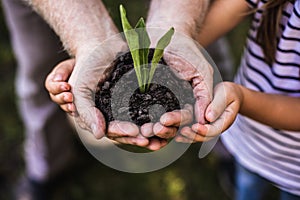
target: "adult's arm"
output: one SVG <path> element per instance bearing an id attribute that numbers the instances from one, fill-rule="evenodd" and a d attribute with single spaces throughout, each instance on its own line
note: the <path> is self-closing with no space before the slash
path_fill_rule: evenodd
<path id="1" fill-rule="evenodd" d="M 101 0 L 91 0 L 87 1 L 77 0 L 65 0 L 61 1 L 53 0 L 26 0 L 49 24 L 59 36 L 69 54 L 73 56 L 80 55 L 81 52 L 88 52 L 100 43 L 112 35 L 118 33 L 118 31 Z"/>
<path id="2" fill-rule="evenodd" d="M 201 27 L 208 7 L 211 0 L 190 0 L 178 1 L 174 2 L 173 0 L 152 0 L 147 19 L 147 27 L 157 27 L 165 29 L 169 29 L 170 27 L 174 27 L 175 31 L 179 32 L 193 38 L 195 38 Z"/>
<path id="3" fill-rule="evenodd" d="M 119 37 L 115 37 L 111 44 L 106 42 L 104 46 L 102 42 L 113 35 L 117 34 L 118 30 L 115 26 L 104 5 L 101 1 L 97 0 L 81 1 L 83 0 L 65 0 L 61 1 L 51 0 L 27 0 L 30 5 L 44 18 L 57 34 L 60 38 L 65 48 L 71 56 L 75 57 L 76 61 L 74 69 L 69 79 L 69 82 L 71 86 L 77 113 L 75 118 L 81 127 L 89 130 L 94 134 L 96 138 L 101 138 L 106 131 L 105 120 L 101 112 L 95 106 L 93 99 L 93 93 L 99 80 L 105 80 L 108 74 L 106 73 L 109 66 L 114 59 L 116 54 L 125 47 L 124 41 Z"/>

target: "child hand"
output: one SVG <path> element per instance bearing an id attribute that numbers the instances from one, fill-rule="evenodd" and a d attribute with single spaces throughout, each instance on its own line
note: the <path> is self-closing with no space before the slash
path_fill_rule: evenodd
<path id="1" fill-rule="evenodd" d="M 205 117 L 208 123 L 204 124 L 197 123 L 189 127 L 184 127 L 181 131 L 179 136 L 177 136 L 176 141 L 181 142 L 204 142 L 210 140 L 219 135 L 231 126 L 235 119 L 240 109 L 243 99 L 242 93 L 240 88 L 237 84 L 229 82 L 224 82 L 217 85 L 214 90 L 214 96 L 212 102 L 208 106 L 205 112 Z"/>

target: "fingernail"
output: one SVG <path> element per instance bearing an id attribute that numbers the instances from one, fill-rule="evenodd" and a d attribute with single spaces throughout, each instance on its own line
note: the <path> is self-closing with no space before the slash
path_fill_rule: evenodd
<path id="1" fill-rule="evenodd" d="M 79 116 L 77 112 L 75 111 L 69 111 L 69 114 L 73 117 L 78 117 Z"/>
<path id="2" fill-rule="evenodd" d="M 182 138 L 178 137 L 176 137 L 175 140 L 177 142 L 182 142 Z"/>
<path id="3" fill-rule="evenodd" d="M 70 90 L 69 89 L 69 87 L 67 85 L 63 84 L 60 86 L 61 90 L 66 91 Z"/>
<path id="4" fill-rule="evenodd" d="M 165 115 L 162 115 L 160 119 L 160 123 L 164 125 L 165 125 L 168 119 L 169 118 Z"/>
<path id="5" fill-rule="evenodd" d="M 147 146 L 149 144 L 149 140 L 144 138 L 137 138 L 137 141 L 136 142 L 138 146 Z"/>
<path id="6" fill-rule="evenodd" d="M 96 134 L 97 132 L 97 128 L 96 124 L 92 124 L 91 127 L 93 134 Z"/>
<path id="7" fill-rule="evenodd" d="M 74 111 L 73 108 L 72 104 L 68 104 L 67 106 L 69 111 Z"/>
<path id="8" fill-rule="evenodd" d="M 65 93 L 63 96 L 63 101 L 67 102 L 68 101 L 68 97 Z M 68 103 L 67 107 L 70 112 L 70 105 Z"/>
<path id="9" fill-rule="evenodd" d="M 127 126 L 125 130 L 124 128 L 124 132 L 129 135 L 133 134 L 134 133 L 138 133 L 138 131 L 137 127 L 131 124 Z"/>
<path id="10" fill-rule="evenodd" d="M 55 81 L 62 81 L 63 79 L 62 75 L 60 74 L 55 74 L 54 78 L 52 79 Z"/>
<path id="11" fill-rule="evenodd" d="M 153 127 L 153 130 L 154 134 L 160 133 L 161 131 L 164 127 L 164 126 L 159 123 L 155 123 Z"/>
<path id="12" fill-rule="evenodd" d="M 69 112 L 70 116 L 74 117 L 75 116 L 75 112 Z"/>
<path id="13" fill-rule="evenodd" d="M 211 122 L 213 121 L 215 117 L 213 112 L 211 111 L 209 111 L 206 116 L 207 120 Z"/>

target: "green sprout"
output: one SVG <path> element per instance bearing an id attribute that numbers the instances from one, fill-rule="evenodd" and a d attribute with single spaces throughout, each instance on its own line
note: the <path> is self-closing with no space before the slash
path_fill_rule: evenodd
<path id="1" fill-rule="evenodd" d="M 135 27 L 133 28 L 130 24 L 126 16 L 126 11 L 124 7 L 120 4 L 120 12 L 122 25 L 125 36 L 133 61 L 134 67 L 136 74 L 140 91 L 143 93 L 147 91 L 153 78 L 155 71 L 160 60 L 163 56 L 164 50 L 170 42 L 172 37 L 174 33 L 174 29 L 173 27 L 168 31 L 164 34 L 158 42 L 154 51 L 150 69 L 148 67 L 148 62 L 149 48 L 151 43 L 149 35 L 147 32 L 145 22 L 143 18 L 140 18 Z"/>

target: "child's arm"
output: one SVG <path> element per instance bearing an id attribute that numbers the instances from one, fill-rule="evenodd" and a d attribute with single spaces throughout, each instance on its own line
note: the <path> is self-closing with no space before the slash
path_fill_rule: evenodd
<path id="1" fill-rule="evenodd" d="M 221 36 L 225 34 L 237 25 L 246 15 L 250 8 L 245 0 L 215 0 L 212 4 L 204 20 L 204 22 L 201 28 L 201 31 L 196 40 L 204 47 L 208 45 L 213 42 Z"/>
<path id="2" fill-rule="evenodd" d="M 270 94 L 254 91 L 246 88 L 240 85 L 236 85 L 242 93 L 241 106 L 239 111 L 241 114 L 274 128 L 295 131 L 300 131 L 300 97 L 293 97 L 275 94 Z"/>
<path id="3" fill-rule="evenodd" d="M 177 141 L 198 141 L 196 142 L 206 141 L 220 134 L 231 126 L 235 119 L 238 113 L 270 126 L 274 128 L 292 131 L 300 131 L 300 97 L 293 97 L 275 94 L 269 94 L 255 91 L 231 82 L 224 82 L 217 85 L 214 92 L 214 98 L 206 111 L 206 119 L 210 122 L 204 125 L 198 124 L 193 125 L 192 131 L 181 132 L 181 136 L 177 137 Z"/>

